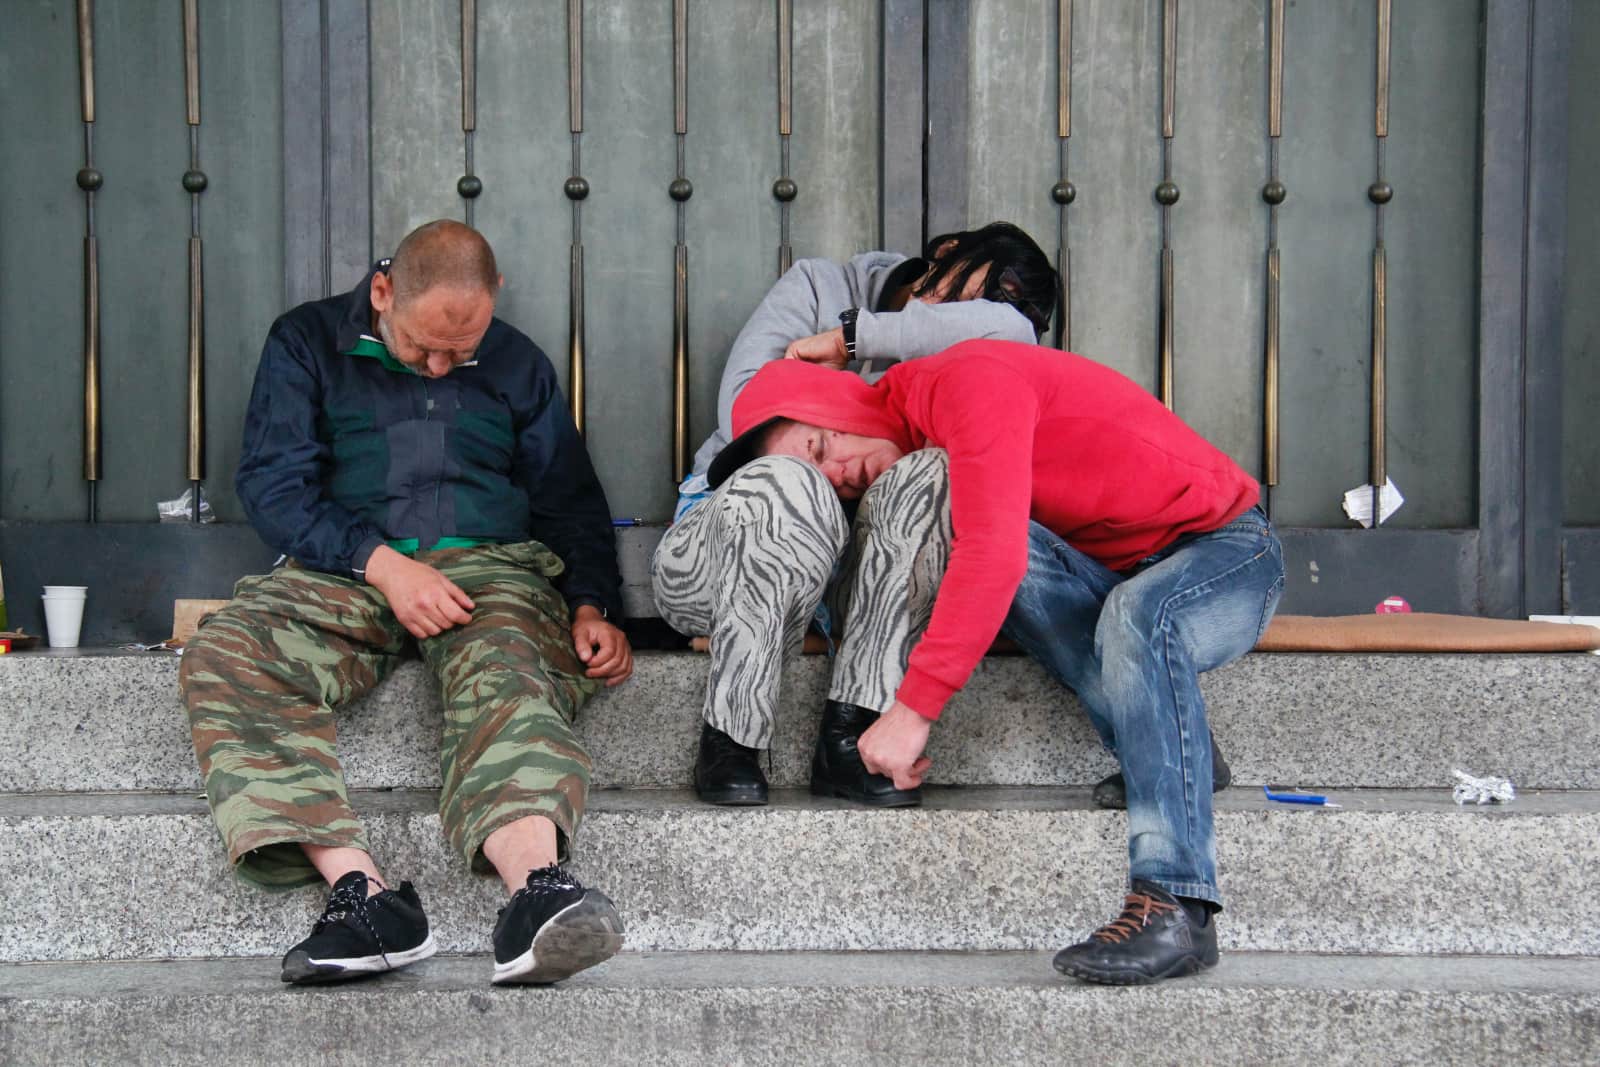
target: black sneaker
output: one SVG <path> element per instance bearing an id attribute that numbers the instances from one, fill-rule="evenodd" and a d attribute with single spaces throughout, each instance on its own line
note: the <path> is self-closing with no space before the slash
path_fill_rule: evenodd
<path id="1" fill-rule="evenodd" d="M 1113 810 L 1125 810 L 1127 806 L 1125 780 L 1119 771 L 1105 778 L 1094 787 L 1092 799 L 1097 807 Z M 1219 793 L 1231 784 L 1231 770 L 1219 748 L 1212 732 L 1211 739 L 1213 770 L 1213 793 Z"/>
<path id="2" fill-rule="evenodd" d="M 530 871 L 527 882 L 499 912 L 493 935 L 495 957 L 494 984 L 547 984 L 557 982 L 614 956 L 622 946 L 623 922 L 609 898 L 598 890 L 585 888 L 557 864 Z"/>
<path id="3" fill-rule="evenodd" d="M 760 767 L 759 750 L 738 743 L 728 735 L 707 723 L 703 723 L 694 773 L 694 783 L 698 797 L 708 803 L 726 806 L 762 806 L 768 803 L 769 789 L 767 780 Z"/>
<path id="4" fill-rule="evenodd" d="M 281 978 L 286 983 L 308 984 L 340 981 L 396 969 L 432 956 L 437 950 L 418 896 L 410 882 L 403 882 L 397 890 L 384 890 L 368 898 L 368 878 L 358 870 L 343 875 L 334 886 L 322 915 L 315 923 L 311 935 L 291 949 L 283 960 Z"/>
<path id="5" fill-rule="evenodd" d="M 1060 951 L 1052 961 L 1058 972 L 1094 983 L 1118 985 L 1150 984 L 1159 980 L 1193 974 L 1216 965 L 1219 959 L 1214 918 L 1206 916 L 1203 927 L 1196 922 L 1177 898 L 1152 883 L 1137 879 L 1126 896 L 1120 916 L 1092 934 L 1087 940 Z"/>

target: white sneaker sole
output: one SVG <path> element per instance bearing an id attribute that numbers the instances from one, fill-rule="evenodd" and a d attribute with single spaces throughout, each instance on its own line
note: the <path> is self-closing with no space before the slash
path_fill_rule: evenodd
<path id="1" fill-rule="evenodd" d="M 289 980 L 297 983 L 335 981 L 343 978 L 379 973 L 400 968 L 433 956 L 438 950 L 431 930 L 425 940 L 413 949 L 363 957 L 319 959 L 307 956 L 303 962 L 306 971 Z"/>
<path id="2" fill-rule="evenodd" d="M 528 950 L 506 963 L 495 963 L 493 984 L 552 984 L 609 959 L 619 951 L 623 943 L 621 919 L 605 894 L 592 891 L 550 918 L 536 934 Z"/>

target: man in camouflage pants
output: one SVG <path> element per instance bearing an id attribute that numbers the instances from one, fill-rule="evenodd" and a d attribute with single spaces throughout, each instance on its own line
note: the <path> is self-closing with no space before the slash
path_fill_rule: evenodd
<path id="1" fill-rule="evenodd" d="M 414 642 L 441 686 L 444 714 L 440 816 L 451 845 L 474 870 L 496 870 L 512 895 L 494 929 L 495 982 L 551 983 L 610 957 L 621 945 L 622 922 L 605 894 L 580 884 L 561 868 L 584 811 L 591 761 L 569 726 L 578 708 L 602 686 L 625 682 L 633 667 L 628 641 L 606 618 L 622 609 L 609 508 L 545 357 L 528 338 L 492 315 L 501 280 L 487 241 L 460 223 L 441 221 L 418 228 L 350 294 L 300 306 L 278 319 L 269 334 L 252 392 L 237 483 L 241 500 L 262 538 L 293 560 L 270 574 L 242 579 L 232 602 L 202 626 L 183 657 L 180 680 L 208 798 L 238 877 L 264 889 L 288 889 L 324 880 L 333 887 L 323 916 L 283 961 L 284 982 L 327 982 L 394 969 L 433 955 L 436 946 L 412 884 L 387 887 L 349 800 L 335 748 L 334 710 L 377 686 Z"/>

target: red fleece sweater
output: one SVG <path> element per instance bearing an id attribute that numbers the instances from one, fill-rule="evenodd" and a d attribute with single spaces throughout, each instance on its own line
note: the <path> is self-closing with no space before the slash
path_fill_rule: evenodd
<path id="1" fill-rule="evenodd" d="M 1014 342 L 970 341 L 935 356 L 897 364 L 874 389 L 896 437 L 949 452 L 954 545 L 926 633 L 913 652 L 897 698 L 929 719 L 936 719 L 949 698 L 963 686 L 998 633 L 1027 567 L 1030 517 L 1112 570 L 1124 570 L 1187 533 L 1215 530 L 1257 503 L 1258 483 L 1138 385 L 1115 371 L 1077 355 Z"/>

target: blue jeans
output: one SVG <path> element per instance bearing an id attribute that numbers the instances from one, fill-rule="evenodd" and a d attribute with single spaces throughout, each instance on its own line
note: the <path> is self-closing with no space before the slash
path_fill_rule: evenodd
<path id="1" fill-rule="evenodd" d="M 1221 903 L 1216 883 L 1210 734 L 1197 675 L 1238 658 L 1252 648 L 1273 614 L 1285 583 L 1281 547 L 1263 511 L 1255 507 L 1214 531 L 1185 537 L 1125 573 L 1112 572 L 1036 522 L 1030 525 L 1030 563 L 1003 630 L 1054 677 L 1075 691 L 1103 742 L 1117 755 L 1126 784 L 1131 878 L 1152 881 L 1174 895 Z"/>

